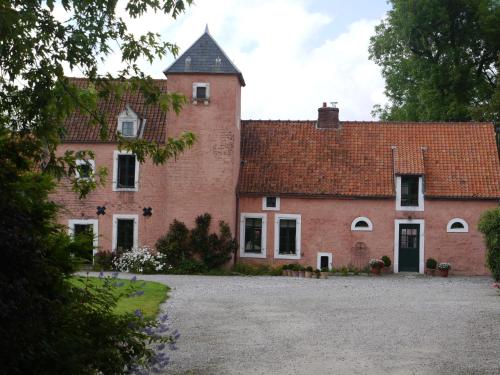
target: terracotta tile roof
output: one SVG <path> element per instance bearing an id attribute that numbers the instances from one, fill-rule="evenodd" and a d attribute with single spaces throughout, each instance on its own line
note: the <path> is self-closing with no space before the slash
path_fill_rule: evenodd
<path id="1" fill-rule="evenodd" d="M 393 152 L 394 166 L 394 170 L 395 174 L 401 175 L 405 174 L 410 175 L 418 175 L 425 174 L 424 163 L 424 157 L 423 153 L 425 148 L 420 147 L 413 145 L 402 145 L 400 146 L 392 146 Z"/>
<path id="2" fill-rule="evenodd" d="M 69 143 L 93 143 L 116 142 L 116 132 L 118 115 L 124 110 L 127 105 L 143 119 L 146 119 L 142 138 L 146 140 L 161 143 L 165 142 L 166 132 L 166 113 L 162 111 L 158 105 L 146 105 L 141 94 L 135 92 L 129 91 L 124 93 L 121 102 L 114 98 L 110 98 L 106 100 L 101 100 L 99 104 L 99 110 L 106 114 L 106 118 L 109 128 L 109 139 L 104 141 L 99 138 L 99 127 L 89 125 L 89 116 L 78 111 L 74 112 L 65 122 L 66 133 L 64 137 L 63 141 Z M 86 87 L 88 83 L 87 79 L 77 78 L 70 78 L 71 82 L 80 87 Z M 162 92 L 166 92 L 167 88 L 167 80 L 154 80 Z"/>
<path id="3" fill-rule="evenodd" d="M 242 121 L 242 166 L 238 191 L 243 194 L 290 194 L 323 196 L 368 197 L 395 197 L 394 182 L 394 173 L 425 173 L 425 194 L 429 197 L 472 198 L 500 198 L 500 166 L 495 141 L 493 125 L 486 123 L 390 123 L 368 122 L 342 122 L 341 130 L 325 129 L 316 129 L 314 121 Z M 397 147 L 393 158 L 393 146 Z"/>

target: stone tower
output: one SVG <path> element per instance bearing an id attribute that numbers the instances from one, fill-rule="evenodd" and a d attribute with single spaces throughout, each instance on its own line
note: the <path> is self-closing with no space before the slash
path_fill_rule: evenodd
<path id="1" fill-rule="evenodd" d="M 166 226 L 176 219 L 181 220 L 191 227 L 196 216 L 206 212 L 212 215 L 212 230 L 216 230 L 219 220 L 223 220 L 229 224 L 235 236 L 237 203 L 236 198 L 236 187 L 238 180 L 240 164 L 240 134 L 241 88 L 245 83 L 242 75 L 209 33 L 208 26 L 203 35 L 170 66 L 164 72 L 167 78 L 168 91 L 180 93 L 186 96 L 189 100 L 178 116 L 172 112 L 167 115 L 167 137 L 174 137 L 185 131 L 192 131 L 198 138 L 192 149 L 182 153 L 176 160 L 168 163 L 165 182 L 166 186 L 165 210 Z"/>

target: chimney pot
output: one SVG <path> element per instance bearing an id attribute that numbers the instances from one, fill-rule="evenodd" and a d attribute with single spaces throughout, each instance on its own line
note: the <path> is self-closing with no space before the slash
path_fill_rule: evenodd
<path id="1" fill-rule="evenodd" d="M 322 107 L 325 108 L 327 107 L 327 103 L 325 102 L 324 101 Z"/>

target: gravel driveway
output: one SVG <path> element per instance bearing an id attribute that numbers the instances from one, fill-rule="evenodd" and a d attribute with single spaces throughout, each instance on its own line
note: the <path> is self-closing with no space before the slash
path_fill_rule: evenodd
<path id="1" fill-rule="evenodd" d="M 170 313 L 173 327 L 180 330 L 179 350 L 173 353 L 169 373 L 180 374 L 442 374 L 500 374 L 500 299 L 488 278 L 429 278 L 420 276 L 346 277 L 334 277 L 327 280 L 319 280 L 282 277 L 219 277 L 154 275 L 140 278 L 164 282 L 173 288 L 168 302 L 162 307 Z"/>

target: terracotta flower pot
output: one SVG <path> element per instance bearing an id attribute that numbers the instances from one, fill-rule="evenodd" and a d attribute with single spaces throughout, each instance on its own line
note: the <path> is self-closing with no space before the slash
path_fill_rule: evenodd
<path id="1" fill-rule="evenodd" d="M 320 279 L 328 279 L 329 273 L 330 272 L 320 272 Z"/>
<path id="2" fill-rule="evenodd" d="M 294 277 L 298 277 L 299 275 L 299 271 L 293 270 L 292 273 L 293 278 Z"/>
<path id="3" fill-rule="evenodd" d="M 371 267 L 371 272 L 372 274 L 380 276 L 381 274 L 381 268 L 377 267 Z"/>
<path id="4" fill-rule="evenodd" d="M 305 278 L 312 278 L 312 272 L 310 271 L 305 271 Z"/>
<path id="5" fill-rule="evenodd" d="M 447 269 L 441 269 L 439 270 L 441 277 L 448 277 L 449 270 Z"/>
<path id="6" fill-rule="evenodd" d="M 288 276 L 288 270 L 282 270 L 282 276 Z"/>
<path id="7" fill-rule="evenodd" d="M 435 276 L 436 269 L 435 271 L 435 269 L 431 269 L 427 268 L 425 271 L 426 274 L 430 276 Z"/>
<path id="8" fill-rule="evenodd" d="M 292 275 L 292 270 L 288 269 L 287 272 L 287 276 L 292 276 L 293 274 Z"/>
<path id="9" fill-rule="evenodd" d="M 303 270 L 299 271 L 299 277 L 303 277 L 301 278 L 305 277 L 305 271 L 301 271 Z"/>

